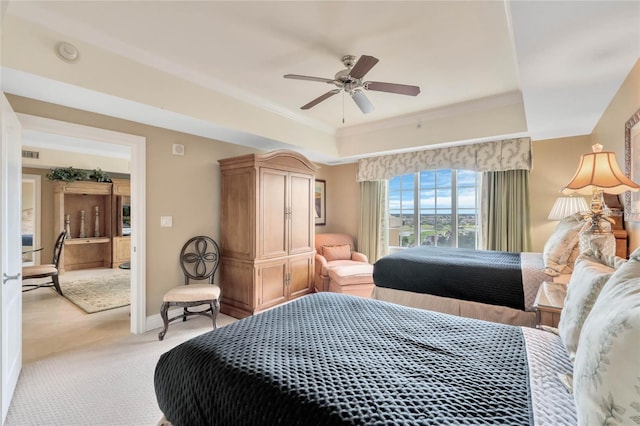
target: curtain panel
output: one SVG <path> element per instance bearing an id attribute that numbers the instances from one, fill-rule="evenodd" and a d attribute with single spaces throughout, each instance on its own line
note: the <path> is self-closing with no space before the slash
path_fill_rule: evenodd
<path id="1" fill-rule="evenodd" d="M 511 170 L 500 172 L 484 172 L 482 178 L 482 194 L 483 192 L 481 211 L 482 242 L 481 247 L 486 250 L 493 250 L 515 252 L 526 252 L 531 251 L 531 226 L 530 215 L 529 170 Z"/>
<path id="2" fill-rule="evenodd" d="M 372 264 L 387 253 L 388 241 L 388 225 L 389 221 L 388 202 L 388 181 L 360 182 L 360 220 L 358 234 L 358 251 L 366 255 Z"/>
<path id="3" fill-rule="evenodd" d="M 403 153 L 361 159 L 358 163 L 357 181 L 362 182 L 366 181 L 387 180 L 400 175 L 418 172 L 423 170 L 446 169 L 458 169 L 484 172 L 489 171 L 530 170 L 532 166 L 532 153 L 530 137 L 498 141 Z"/>

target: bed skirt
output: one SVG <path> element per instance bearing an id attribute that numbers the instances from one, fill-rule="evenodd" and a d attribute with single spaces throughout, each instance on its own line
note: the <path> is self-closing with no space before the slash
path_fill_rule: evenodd
<path id="1" fill-rule="evenodd" d="M 534 327 L 537 325 L 536 312 L 524 311 L 505 307 L 436 296 L 386 288 L 375 286 L 372 294 L 372 298 L 411 307 L 434 311 L 448 314 L 494 322 L 519 326 Z"/>

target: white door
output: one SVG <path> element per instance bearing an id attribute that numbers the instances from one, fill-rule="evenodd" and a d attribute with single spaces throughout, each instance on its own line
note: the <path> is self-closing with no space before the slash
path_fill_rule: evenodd
<path id="1" fill-rule="evenodd" d="M 3 92 L 0 121 L 2 130 L 0 143 L 0 271 L 2 278 L 0 327 L 1 343 L 1 377 L 2 425 L 4 423 L 22 366 L 22 303 L 21 280 L 21 249 L 20 226 L 21 214 L 21 126 Z"/>

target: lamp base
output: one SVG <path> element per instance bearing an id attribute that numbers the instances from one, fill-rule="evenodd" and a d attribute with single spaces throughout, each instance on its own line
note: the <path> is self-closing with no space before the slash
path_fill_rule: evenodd
<path id="1" fill-rule="evenodd" d="M 579 248 L 581 253 L 591 248 L 594 252 L 598 252 L 603 255 L 612 256 L 616 255 L 616 240 L 614 234 L 610 232 L 593 232 L 585 231 L 580 234 L 579 241 Z"/>

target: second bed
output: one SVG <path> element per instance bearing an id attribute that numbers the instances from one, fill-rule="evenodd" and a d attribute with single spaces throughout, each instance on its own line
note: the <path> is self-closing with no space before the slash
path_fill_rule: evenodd
<path id="1" fill-rule="evenodd" d="M 461 316 L 509 324 L 534 327 L 537 322 L 534 304 L 539 287 L 545 281 L 553 281 L 554 277 L 546 275 L 542 253 L 513 253 L 497 251 L 422 246 L 408 249 L 381 258 L 374 264 L 373 275 L 375 286 L 372 294 L 373 298 L 409 306 Z M 567 279 L 562 275 L 554 280 L 561 281 Z"/>

